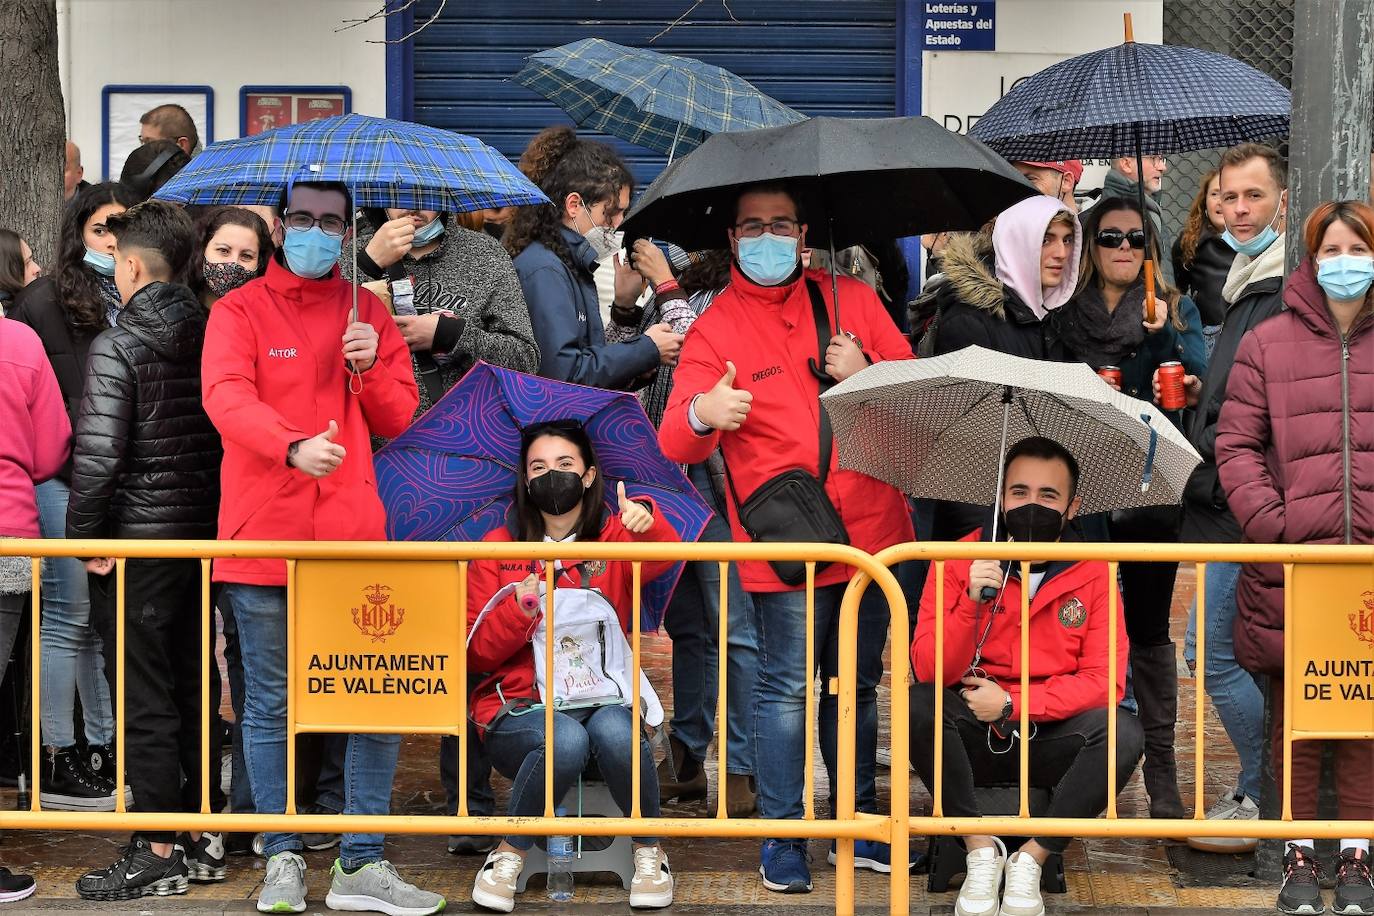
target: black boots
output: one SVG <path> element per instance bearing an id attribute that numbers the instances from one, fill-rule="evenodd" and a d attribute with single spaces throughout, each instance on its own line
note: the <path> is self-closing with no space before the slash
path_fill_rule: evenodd
<path id="1" fill-rule="evenodd" d="M 1178 690 L 1175 644 L 1171 642 L 1160 646 L 1130 646 L 1130 662 L 1134 696 L 1139 707 L 1139 717 L 1145 736 L 1145 750 L 1142 770 L 1152 818 L 1184 818 L 1186 814 L 1178 786 L 1175 752 L 1175 726 L 1177 718 Z"/>

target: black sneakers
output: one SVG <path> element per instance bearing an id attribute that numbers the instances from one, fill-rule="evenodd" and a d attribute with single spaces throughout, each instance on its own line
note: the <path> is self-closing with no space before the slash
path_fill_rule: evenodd
<path id="1" fill-rule="evenodd" d="M 130 844 L 123 849 L 120 857 L 114 864 L 104 869 L 89 872 L 77 881 L 76 890 L 82 898 L 90 900 L 127 900 L 149 895 L 165 896 L 186 893 L 188 888 L 188 871 L 181 848 L 174 846 L 171 855 L 166 858 L 155 855 L 146 839 L 136 836 Z"/>
<path id="2" fill-rule="evenodd" d="M 1311 847 L 1297 845 L 1289 843 L 1284 861 L 1284 877 L 1276 907 L 1284 913 L 1302 916 L 1315 916 L 1324 912 L 1324 904 L 1320 893 L 1319 882 L 1322 872 Z"/>
<path id="3" fill-rule="evenodd" d="M 13 873 L 7 868 L 0 867 L 0 903 L 14 902 L 31 896 L 36 891 L 36 883 L 30 875 Z"/>
<path id="4" fill-rule="evenodd" d="M 223 835 L 219 833 L 202 833 L 199 841 L 192 841 L 189 834 L 180 834 L 176 843 L 182 850 L 190 882 L 207 883 L 225 880 L 226 874 L 225 860 L 227 854 Z"/>
<path id="5" fill-rule="evenodd" d="M 110 744 L 102 745 L 94 744 L 88 746 L 86 753 L 87 757 L 86 763 L 90 772 L 106 782 L 112 785 L 116 782 L 116 755 L 114 745 Z"/>
<path id="6" fill-rule="evenodd" d="M 115 791 L 113 785 L 91 772 L 82 756 L 74 746 L 65 748 L 47 748 L 47 758 L 40 785 L 40 803 L 45 809 L 81 811 L 113 811 L 115 807 Z"/>
<path id="7" fill-rule="evenodd" d="M 1349 916 L 1371 916 L 1374 912 L 1374 883 L 1371 879 L 1370 854 L 1365 850 L 1350 848 L 1341 851 L 1336 861 L 1336 884 L 1332 912 Z"/>

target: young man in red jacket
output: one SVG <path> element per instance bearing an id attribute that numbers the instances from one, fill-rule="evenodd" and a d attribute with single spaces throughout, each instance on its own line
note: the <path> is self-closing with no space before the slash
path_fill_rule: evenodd
<path id="1" fill-rule="evenodd" d="M 1106 807 L 1110 590 L 1115 588 L 1104 562 L 1051 562 L 1030 566 L 1030 694 L 1022 696 L 1020 659 L 1022 583 L 1018 565 L 989 560 L 951 561 L 944 565 L 943 685 L 935 685 L 935 581 L 926 582 L 910 654 L 917 682 L 911 689 L 910 710 L 912 761 L 928 790 L 934 787 L 934 698 L 936 689 L 944 689 L 943 804 L 947 816 L 981 816 L 974 791 L 977 779 L 989 783 L 1015 783 L 1019 778 L 1018 722 L 1024 704 L 1028 704 L 1030 724 L 1030 777 L 1034 786 L 1053 790 L 1047 817 L 1097 817 Z M 1043 437 L 1030 437 L 1012 446 L 1005 459 L 1002 530 L 1011 541 L 1056 542 L 1079 509 L 1077 460 L 1061 445 Z M 1000 916 L 1044 916 L 1039 873 L 1049 854 L 1065 850 L 1069 837 L 1034 837 L 1009 857 L 1000 839 L 990 836 L 967 836 L 967 873 L 955 905 L 956 916 L 995 916 L 999 911 L 999 887 L 1005 879 Z M 1116 793 L 1126 784 L 1143 750 L 1143 731 L 1134 715 L 1117 707 L 1124 696 L 1129 650 L 1119 593 L 1117 600 L 1117 668 L 1110 709 L 1117 721 Z M 973 532 L 963 540 L 988 539 L 986 529 Z"/>
<path id="2" fill-rule="evenodd" d="M 827 388 L 876 361 L 913 358 L 912 351 L 871 288 L 853 278 L 839 277 L 841 331 L 827 273 L 803 269 L 800 260 L 807 228 L 794 197 L 784 185 L 754 185 L 740 193 L 729 240 L 734 257 L 730 284 L 688 331 L 660 431 L 660 444 L 668 458 L 687 464 L 702 463 L 719 446 L 727 466 L 732 495 L 726 505 L 734 541 L 750 541 L 739 520 L 739 506 L 775 475 L 798 468 L 824 480 L 825 495 L 839 513 L 853 546 L 871 553 L 914 538 L 907 502 L 895 488 L 867 476 L 840 468 L 831 439 L 827 473 L 820 472 L 821 382 L 809 364 L 821 362 Z M 751 593 L 760 652 L 755 729 L 759 816 L 799 820 L 803 815 L 806 673 L 806 586 L 785 584 L 766 562 L 743 562 L 738 565 L 744 589 Z M 859 610 L 856 808 L 876 811 L 877 684 L 881 677 L 889 612 L 879 589 L 869 589 Z M 821 683 L 838 674 L 839 605 L 852 569 L 832 565 L 815 576 L 815 636 Z M 795 893 L 812 889 L 805 840 L 769 839 L 763 845 L 760 870 L 768 890 Z M 820 705 L 820 740 L 833 794 L 835 781 L 837 698 L 823 690 Z M 886 845 L 862 841 L 856 844 L 856 864 L 883 872 L 891 869 Z M 811 289 L 820 292 L 833 335 L 821 354 Z"/>
<path id="3" fill-rule="evenodd" d="M 337 270 L 352 204 L 347 188 L 339 184 L 297 183 L 285 192 L 273 236 L 278 247 L 265 276 L 236 289 L 215 303 L 206 333 L 202 377 L 204 406 L 224 441 L 219 538 L 249 540 L 385 540 L 384 511 L 377 492 L 368 436 L 395 437 L 407 426 L 419 401 L 407 346 L 378 298 L 359 289 L 357 321 L 350 321 L 352 291 Z M 231 608 L 240 630 L 246 690 L 242 739 L 257 812 L 281 813 L 285 806 L 287 656 L 285 562 L 278 560 L 219 560 L 213 578 L 224 585 L 218 600 Z M 442 910 L 445 899 L 403 882 L 384 859 L 382 835 L 345 834 L 327 902 L 332 908 L 414 915 Z M 388 814 L 399 736 L 352 735 L 347 739 L 347 813 Z M 299 834 L 271 833 L 264 838 L 269 869 L 257 906 L 261 912 L 302 912 L 305 908 L 304 864 Z"/>

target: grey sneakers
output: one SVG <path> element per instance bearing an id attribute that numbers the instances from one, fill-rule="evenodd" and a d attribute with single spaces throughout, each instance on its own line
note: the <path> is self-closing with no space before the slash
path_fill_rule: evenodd
<path id="1" fill-rule="evenodd" d="M 426 916 L 442 911 L 447 903 L 444 897 L 418 888 L 401 878 L 391 863 L 385 860 L 367 864 L 350 874 L 343 869 L 340 862 L 336 860 L 332 869 L 332 883 L 326 899 L 326 905 L 333 910 L 378 912 L 393 916 Z"/>
<path id="2" fill-rule="evenodd" d="M 268 859 L 266 877 L 257 902 L 257 911 L 265 913 L 302 913 L 305 909 L 306 886 L 304 876 L 306 864 L 300 856 L 292 852 L 281 852 Z"/>
<path id="3" fill-rule="evenodd" d="M 1206 819 L 1210 821 L 1236 820 L 1241 821 L 1258 819 L 1259 813 L 1257 806 L 1236 786 L 1224 793 L 1207 813 Z M 1258 839 L 1253 837 L 1189 837 L 1186 842 L 1191 848 L 1201 851 L 1228 854 L 1235 854 L 1249 852 L 1255 850 L 1258 844 Z"/>

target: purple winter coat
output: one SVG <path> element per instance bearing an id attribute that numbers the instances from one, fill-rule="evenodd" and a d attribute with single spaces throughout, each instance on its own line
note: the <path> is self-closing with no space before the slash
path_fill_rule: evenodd
<path id="1" fill-rule="evenodd" d="M 1249 332 L 1236 355 L 1218 425 L 1216 452 L 1221 482 L 1247 542 L 1290 544 L 1374 543 L 1374 316 L 1361 315 L 1343 340 L 1308 259 L 1290 278 L 1283 296 L 1287 309 Z M 1283 668 L 1283 572 L 1278 564 L 1246 564 L 1238 583 L 1235 646 L 1237 660 L 1250 671 L 1277 674 Z"/>

